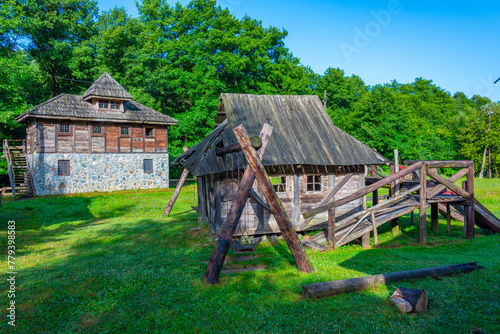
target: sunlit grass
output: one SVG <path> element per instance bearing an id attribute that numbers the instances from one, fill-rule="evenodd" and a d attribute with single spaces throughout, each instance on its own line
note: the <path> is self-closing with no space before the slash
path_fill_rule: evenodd
<path id="1" fill-rule="evenodd" d="M 387 224 L 380 229 L 380 247 L 366 250 L 355 244 L 344 246 L 332 252 L 305 251 L 316 269 L 311 275 L 298 272 L 284 240 L 272 244 L 267 241 L 257 246 L 256 259 L 232 265 L 266 265 L 266 270 L 233 274 L 221 274 L 219 285 L 207 287 L 200 281 L 215 244 L 206 224 L 200 223 L 191 207 L 196 205 L 196 188 L 192 185 L 184 188 L 169 218 L 161 215 L 173 190 L 129 191 L 40 198 L 19 202 L 4 202 L 0 210 L 0 251 L 6 259 L 6 220 L 16 220 L 17 330 L 24 333 L 113 332 L 184 332 L 263 332 L 417 333 L 442 332 L 467 333 L 475 326 L 489 333 L 500 332 L 500 263 L 500 236 L 486 235 L 476 228 L 476 240 L 464 240 L 463 223 L 452 221 L 452 232 L 449 237 L 446 232 L 446 220 L 440 219 L 439 233 L 428 232 L 429 246 L 418 246 L 418 227 L 410 225 L 409 214 L 400 219 L 401 234 L 393 237 Z M 303 299 L 301 295 L 302 284 L 466 262 L 477 261 L 486 268 L 475 273 L 436 280 L 431 278 L 378 287 L 366 291 L 317 300 Z M 429 309 L 423 315 L 403 315 L 389 302 L 389 297 L 398 286 L 427 289 L 429 293 Z M 500 180 L 476 180 L 476 197 L 493 212 L 500 216 Z M 6 286 L 2 285 L 0 304 L 2 330 L 9 329 L 6 320 Z M 201 230 L 189 231 L 196 226 L 202 226 Z M 5 277 L 5 264 L 0 272 Z"/>

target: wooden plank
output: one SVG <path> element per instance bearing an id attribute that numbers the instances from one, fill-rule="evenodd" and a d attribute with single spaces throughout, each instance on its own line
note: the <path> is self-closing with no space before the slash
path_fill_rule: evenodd
<path id="1" fill-rule="evenodd" d="M 416 279 L 439 276 L 449 276 L 462 273 L 469 273 L 483 268 L 482 266 L 478 266 L 477 262 L 454 265 L 420 269 L 415 270 L 382 274 L 327 282 L 323 282 L 308 284 L 302 287 L 304 297 L 309 298 L 317 298 L 336 295 L 355 291 L 359 291 L 379 285 L 383 285 L 409 279 Z"/>
<path id="2" fill-rule="evenodd" d="M 280 200 L 276 194 L 273 187 L 257 153 L 249 141 L 248 136 L 243 126 L 240 125 L 233 130 L 245 156 L 248 164 L 255 173 L 255 177 L 261 188 L 267 202 L 270 206 L 273 214 L 279 226 L 285 240 L 300 271 L 309 273 L 314 270 L 307 257 L 304 251 L 301 243 L 282 205 Z"/>
<path id="3" fill-rule="evenodd" d="M 163 213 L 163 216 L 168 216 L 170 213 L 184 184 L 187 177 L 189 173 L 189 169 L 185 168 L 178 183 L 177 184 L 173 194 L 168 203 Z M 186 147 L 182 147 L 185 153 L 188 149 L 188 147 L 184 146 Z M 219 200 L 220 198 L 220 191 L 219 193 Z"/>
<path id="4" fill-rule="evenodd" d="M 413 164 L 418 162 L 422 162 L 426 164 L 428 167 L 433 168 L 467 168 L 471 165 L 471 161 L 463 160 L 453 160 L 443 161 L 425 160 L 419 161 L 421 160 L 405 160 L 404 163 L 407 164 Z"/>
<path id="5" fill-rule="evenodd" d="M 447 220 L 447 234 L 450 235 L 451 233 L 451 205 L 449 204 L 447 205 L 446 206 L 447 212 L 446 216 Z"/>
<path id="6" fill-rule="evenodd" d="M 343 186 L 350 180 L 353 175 L 353 173 L 348 173 L 338 184 L 334 186 L 334 187 L 327 196 L 323 199 L 319 205 L 320 206 L 327 204 Z M 302 222 L 297 228 L 298 231 L 302 231 L 312 219 L 313 219 L 314 215 L 310 217 L 309 217 Z"/>
<path id="7" fill-rule="evenodd" d="M 230 246 L 234 234 L 251 190 L 255 179 L 255 173 L 251 167 L 247 166 L 244 173 L 233 201 L 231 205 L 231 209 L 224 222 L 218 239 L 205 273 L 203 279 L 206 283 L 212 285 L 216 283 L 220 274 L 221 269 Z M 267 148 L 272 132 L 273 128 L 265 123 L 260 134 L 262 139 L 262 145 L 259 151 L 259 158 L 262 158 Z"/>
<path id="8" fill-rule="evenodd" d="M 241 151 L 241 148 L 239 143 L 235 143 L 232 145 L 227 146 L 216 150 L 216 155 L 220 157 L 228 154 L 237 152 Z M 250 141 L 252 145 L 255 149 L 258 149 L 262 144 L 262 139 L 258 136 L 254 136 L 250 138 Z"/>
<path id="9" fill-rule="evenodd" d="M 145 143 L 145 152 L 155 152 L 155 139 L 153 138 L 146 138 L 144 139 Z"/>
<path id="10" fill-rule="evenodd" d="M 298 169 L 294 171 L 293 180 L 293 188 L 294 210 L 294 220 L 295 226 L 299 226 L 300 224 L 301 219 L 300 214 L 300 175 Z"/>
<path id="11" fill-rule="evenodd" d="M 473 164 L 469 166 L 469 172 L 467 176 L 467 187 L 469 195 L 470 195 L 469 200 L 469 204 L 465 213 L 467 216 L 467 223 L 468 221 L 466 232 L 466 238 L 474 238 L 474 213 L 475 209 L 474 190 L 474 166 Z"/>
<path id="12" fill-rule="evenodd" d="M 426 198 L 426 183 L 427 167 L 425 164 L 421 166 L 420 173 L 420 194 L 419 198 L 420 202 L 419 211 L 419 244 L 426 244 L 426 211 L 427 207 Z"/>
<path id="13" fill-rule="evenodd" d="M 377 247 L 378 245 L 378 232 L 377 228 L 375 215 L 375 211 L 373 211 L 371 212 L 372 226 L 374 237 L 374 246 Z"/>
<path id="14" fill-rule="evenodd" d="M 107 126 L 106 127 L 106 137 L 105 135 L 106 141 L 106 152 L 110 152 L 113 153 L 118 152 L 118 127 L 113 125 L 109 125 Z"/>
<path id="15" fill-rule="evenodd" d="M 457 194 L 465 198 L 469 198 L 469 193 L 465 191 L 448 180 L 440 175 L 435 171 L 431 169 L 430 168 L 427 172 L 428 175 L 435 180 L 448 188 Z"/>
<path id="16" fill-rule="evenodd" d="M 339 206 L 350 202 L 356 199 L 360 198 L 370 192 L 392 182 L 396 179 L 400 178 L 411 173 L 415 170 L 421 168 L 423 164 L 422 162 L 418 162 L 413 165 L 409 166 L 401 171 L 390 176 L 386 178 L 380 180 L 367 187 L 356 192 L 351 195 L 327 204 L 320 206 L 313 210 L 308 211 L 302 214 L 304 218 L 308 218 L 317 214 L 325 211 L 331 208 Z"/>
<path id="17" fill-rule="evenodd" d="M 441 184 L 440 184 L 435 187 L 429 190 L 427 194 L 427 198 L 432 198 L 440 193 L 447 188 L 445 186 Z M 468 173 L 468 168 L 464 168 L 459 171 L 449 178 L 448 179 L 449 182 L 455 182 L 457 181 Z"/>

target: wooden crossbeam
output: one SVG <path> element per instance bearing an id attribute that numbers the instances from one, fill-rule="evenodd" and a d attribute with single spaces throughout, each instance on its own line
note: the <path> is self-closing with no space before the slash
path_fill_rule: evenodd
<path id="1" fill-rule="evenodd" d="M 462 160 L 437 161 L 429 160 L 425 160 L 427 161 L 420 161 L 426 164 L 429 168 L 467 168 L 473 163 L 472 161 Z M 417 162 L 419 162 L 419 160 L 405 160 L 404 163 L 407 164 L 413 164 Z"/>
<path id="2" fill-rule="evenodd" d="M 421 168 L 423 164 L 422 162 L 418 162 L 398 172 L 376 182 L 346 197 L 318 207 L 312 210 L 306 212 L 302 214 L 304 218 L 308 218 L 317 214 L 325 211 L 331 208 L 338 207 L 359 198 L 364 196 L 368 193 L 371 192 L 400 178 L 411 173 L 417 169 Z"/>
<path id="3" fill-rule="evenodd" d="M 189 169 L 185 168 L 178 183 L 177 184 L 174 192 L 172 196 L 169 201 L 169 202 L 164 211 L 163 216 L 168 216 L 170 213 L 174 205 L 181 190 L 189 173 Z M 189 148 L 185 146 L 184 148 L 183 146 L 183 150 L 185 153 L 188 149 Z"/>
<path id="4" fill-rule="evenodd" d="M 256 179 L 262 190 L 266 200 L 269 205 L 284 238 L 300 271 L 308 273 L 315 271 L 307 258 L 301 243 L 293 228 L 293 226 L 284 209 L 261 162 L 261 160 L 252 146 L 243 125 L 241 125 L 232 130 L 236 137 L 246 158 L 248 164 L 255 174 Z"/>
<path id="5" fill-rule="evenodd" d="M 427 194 L 427 198 L 432 198 L 446 189 L 446 185 L 440 184 L 435 187 L 429 190 Z M 464 176 L 468 174 L 468 168 L 463 168 L 449 178 L 448 177 L 448 181 L 453 183 L 457 181 Z"/>
<path id="6" fill-rule="evenodd" d="M 247 166 L 236 193 L 229 212 L 224 222 L 218 239 L 212 255 L 205 273 L 203 279 L 206 283 L 212 285 L 217 283 L 222 267 L 240 218 L 243 212 L 244 207 L 252 189 L 252 186 L 255 180 L 255 174 L 250 166 Z M 259 151 L 259 158 L 262 158 L 267 148 L 273 129 L 270 125 L 266 124 L 265 123 L 260 134 L 262 141 L 262 145 Z"/>
<path id="7" fill-rule="evenodd" d="M 344 177 L 330 192 L 321 202 L 319 205 L 323 205 L 329 202 L 335 195 L 349 180 L 353 175 L 353 173 L 349 173 L 344 176 Z M 298 231 L 302 231 L 307 225 L 314 217 L 315 216 L 312 216 L 304 220 L 297 228 Z"/>
<path id="8" fill-rule="evenodd" d="M 468 192 L 455 185 L 453 182 L 451 182 L 437 173 L 437 172 L 431 169 L 428 169 L 427 172 L 428 175 L 435 180 L 448 188 L 457 194 L 465 198 L 469 198 L 470 196 Z"/>

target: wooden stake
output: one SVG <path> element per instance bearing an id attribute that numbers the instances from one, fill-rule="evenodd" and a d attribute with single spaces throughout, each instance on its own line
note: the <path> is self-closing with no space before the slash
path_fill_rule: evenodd
<path id="1" fill-rule="evenodd" d="M 451 205 L 449 202 L 447 205 L 446 203 L 447 213 L 447 232 L 449 236 L 451 233 Z"/>
<path id="2" fill-rule="evenodd" d="M 330 250 L 334 250 L 335 248 L 335 208 L 333 208 L 328 210 L 328 247 Z"/>
<path id="3" fill-rule="evenodd" d="M 164 211 L 163 216 L 168 216 L 170 213 L 174 205 L 181 190 L 189 173 L 188 169 L 185 168 L 183 171 L 180 179 L 176 186 L 176 187 L 172 196 L 170 199 L 168 204 Z M 183 147 L 184 152 L 188 151 L 188 147 Z"/>
<path id="4" fill-rule="evenodd" d="M 279 227 L 300 271 L 308 273 L 315 271 L 307 258 L 301 243 L 278 197 L 275 192 L 271 182 L 265 170 L 257 153 L 250 143 L 246 132 L 242 124 L 233 130 L 245 156 L 248 164 L 252 169 L 255 174 L 256 179 L 260 186 L 266 200 L 269 205 Z"/>
<path id="5" fill-rule="evenodd" d="M 472 164 L 469 168 L 469 172 L 467 176 L 467 183 L 468 187 L 467 187 L 469 195 L 470 195 L 469 199 L 469 203 L 468 210 L 466 214 L 468 218 L 467 231 L 466 237 L 469 238 L 474 238 L 474 214 L 475 210 L 474 189 L 474 165 Z"/>
<path id="6" fill-rule="evenodd" d="M 398 178 L 391 183 L 390 187 L 389 196 L 390 198 L 397 197 L 399 194 L 399 187 Z M 397 217 L 390 221 L 391 231 L 392 235 L 395 236 L 399 235 L 399 218 Z M 399 169 L 398 163 L 397 159 L 394 165 L 390 165 L 390 173 L 391 175 L 397 173 Z M 397 158 L 397 150 L 395 150 L 395 158 Z"/>
<path id="7" fill-rule="evenodd" d="M 255 174 L 251 168 L 247 166 L 236 193 L 229 212 L 224 222 L 214 250 L 203 278 L 206 283 L 212 285 L 218 282 L 218 278 L 235 232 L 244 207 L 252 189 L 255 178 Z M 265 123 L 260 134 L 262 141 L 262 145 L 259 152 L 260 159 L 262 158 L 267 148 L 272 132 L 273 128 Z"/>
<path id="8" fill-rule="evenodd" d="M 438 203 L 432 203 L 431 206 L 431 228 L 434 233 L 438 233 L 439 224 L 438 217 L 438 212 L 439 214 L 438 207 Z"/>
<path id="9" fill-rule="evenodd" d="M 375 215 L 375 211 L 372 211 L 371 214 L 372 223 L 373 227 L 374 241 L 374 246 L 377 247 L 378 245 L 378 234 L 376 222 Z"/>
<path id="10" fill-rule="evenodd" d="M 419 199 L 420 203 L 419 212 L 419 240 L 420 244 L 425 245 L 426 243 L 426 211 L 427 207 L 426 196 L 427 194 L 426 189 L 426 185 L 427 165 L 423 164 L 420 171 L 420 186 Z"/>

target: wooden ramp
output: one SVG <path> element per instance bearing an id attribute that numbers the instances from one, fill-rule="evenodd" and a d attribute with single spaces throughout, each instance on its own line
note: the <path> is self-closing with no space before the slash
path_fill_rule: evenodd
<path id="1" fill-rule="evenodd" d="M 500 219 L 498 218 L 478 201 L 476 198 L 474 201 L 475 205 L 474 220 L 476 225 L 482 229 L 482 230 L 496 233 L 500 233 Z M 464 211 L 463 206 L 455 205 L 451 204 L 456 211 L 459 211 L 455 214 L 460 217 L 457 219 L 463 221 L 463 217 Z"/>
<path id="2" fill-rule="evenodd" d="M 418 208 L 419 202 L 410 197 L 407 197 L 395 202 L 389 207 L 383 209 L 378 212 L 375 212 L 375 225 L 372 221 L 372 216 L 363 211 L 358 213 L 356 217 L 349 217 L 336 223 L 335 246 L 338 247 L 346 244 L 372 231 L 374 225 L 378 227 L 396 218 L 406 214 Z M 323 232 L 313 236 L 309 240 L 319 243 L 323 243 L 327 241 L 327 232 L 325 229 Z"/>

